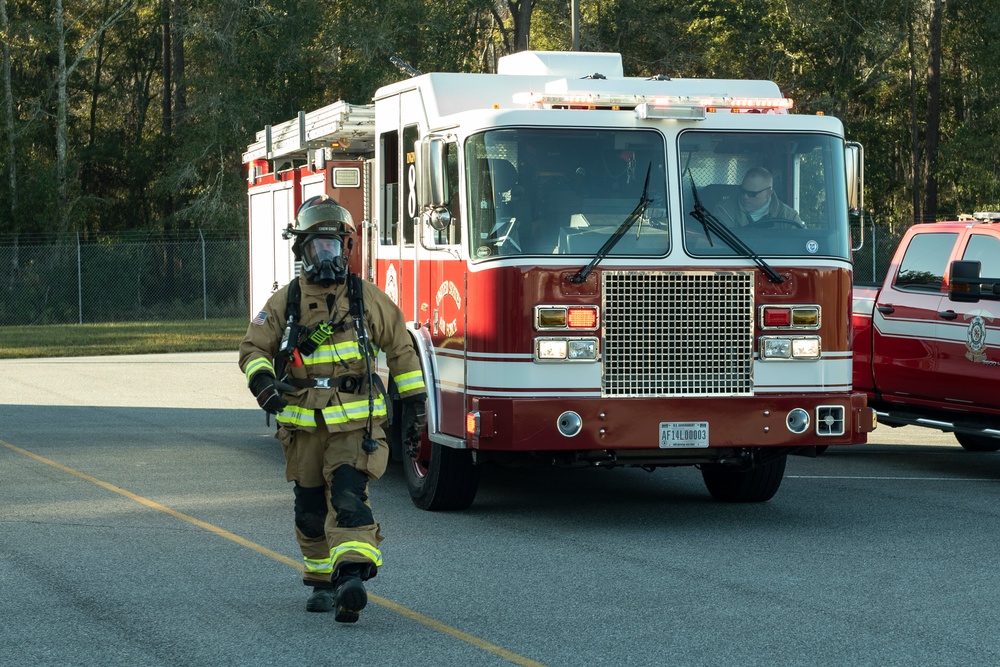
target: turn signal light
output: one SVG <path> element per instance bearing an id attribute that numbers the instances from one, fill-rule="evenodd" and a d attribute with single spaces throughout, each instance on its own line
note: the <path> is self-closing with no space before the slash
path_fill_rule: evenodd
<path id="1" fill-rule="evenodd" d="M 567 323 L 569 328 L 590 329 L 595 329 L 597 326 L 597 311 L 596 307 L 588 307 L 584 308 L 574 307 L 570 307 L 567 313 Z"/>
<path id="2" fill-rule="evenodd" d="M 769 329 L 791 328 L 796 329 L 819 329 L 821 324 L 821 310 L 819 305 L 804 305 L 761 306 L 759 312 L 759 323 L 762 328 Z"/>
<path id="3" fill-rule="evenodd" d="M 786 307 L 765 307 L 763 310 L 763 325 L 766 327 L 787 327 L 791 325 L 792 318 L 791 315 L 791 309 Z"/>
<path id="4" fill-rule="evenodd" d="M 541 331 L 548 331 L 574 329 L 579 330 L 596 330 L 598 326 L 598 306 L 535 306 L 535 329 Z"/>

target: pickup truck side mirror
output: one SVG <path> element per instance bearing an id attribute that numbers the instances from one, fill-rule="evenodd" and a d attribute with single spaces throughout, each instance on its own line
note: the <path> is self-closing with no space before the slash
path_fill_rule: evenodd
<path id="1" fill-rule="evenodd" d="M 1000 278 L 984 278 L 980 276 L 982 262 L 959 260 L 951 263 L 949 271 L 948 296 L 950 301 L 974 303 L 982 299 L 991 300 L 1000 300 Z"/>

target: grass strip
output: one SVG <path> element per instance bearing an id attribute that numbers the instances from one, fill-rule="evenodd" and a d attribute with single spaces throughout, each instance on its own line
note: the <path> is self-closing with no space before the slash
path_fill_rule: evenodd
<path id="1" fill-rule="evenodd" d="M 235 351 L 246 332 L 248 321 L 242 318 L 180 321 L 16 326 L 0 327 L 0 359 L 23 358 L 97 356 L 231 350 Z"/>

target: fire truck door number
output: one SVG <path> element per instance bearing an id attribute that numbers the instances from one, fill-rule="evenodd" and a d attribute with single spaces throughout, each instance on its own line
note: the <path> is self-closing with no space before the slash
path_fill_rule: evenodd
<path id="1" fill-rule="evenodd" d="M 709 422 L 661 422 L 659 426 L 660 431 L 659 448 L 663 449 L 680 448 L 707 448 L 709 444 L 708 438 Z"/>

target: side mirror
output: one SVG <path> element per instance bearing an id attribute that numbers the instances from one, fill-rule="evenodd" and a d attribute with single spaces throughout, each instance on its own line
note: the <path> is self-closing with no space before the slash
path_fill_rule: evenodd
<path id="1" fill-rule="evenodd" d="M 419 179 L 418 202 L 421 210 L 447 205 L 447 180 L 445 154 L 446 146 L 444 138 L 438 135 L 429 135 L 417 141 L 417 171 Z"/>
<path id="2" fill-rule="evenodd" d="M 849 212 L 857 214 L 859 219 L 859 237 L 857 246 L 852 247 L 852 251 L 857 252 L 864 246 L 865 223 L 864 216 L 864 154 L 862 144 L 855 142 L 846 142 L 845 147 L 845 170 L 848 206 Z"/>
<path id="3" fill-rule="evenodd" d="M 845 145 L 845 161 L 848 207 L 852 213 L 860 212 L 863 208 L 864 161 L 862 144 L 848 141 Z"/>
<path id="4" fill-rule="evenodd" d="M 981 263 L 977 261 L 953 261 L 950 266 L 949 272 L 948 295 L 949 300 L 957 302 L 979 302 L 981 295 L 981 288 L 979 282 Z"/>
<path id="5" fill-rule="evenodd" d="M 445 229 L 451 224 L 451 217 L 447 209 L 449 201 L 448 180 L 445 139 L 438 135 L 428 135 L 417 142 L 418 203 L 421 215 L 433 229 L 440 231 Z"/>
<path id="6" fill-rule="evenodd" d="M 1000 278 L 981 278 L 981 262 L 960 260 L 952 262 L 949 269 L 948 297 L 950 301 L 973 303 L 982 300 L 1000 300 Z"/>

